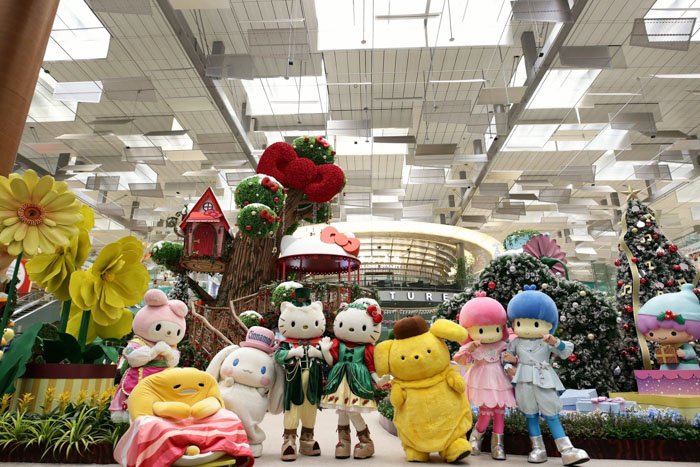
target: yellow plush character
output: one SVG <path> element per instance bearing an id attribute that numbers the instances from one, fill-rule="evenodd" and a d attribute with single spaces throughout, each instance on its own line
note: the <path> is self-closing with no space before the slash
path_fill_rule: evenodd
<path id="1" fill-rule="evenodd" d="M 14 338 L 15 334 L 13 328 L 5 328 L 4 332 L 0 340 L 0 360 L 3 358 L 4 352 L 9 345 L 11 340 Z"/>
<path id="2" fill-rule="evenodd" d="M 394 327 L 395 340 L 382 341 L 375 349 L 375 364 L 378 375 L 389 374 L 393 376 L 390 399 L 394 407 L 394 421 L 408 461 L 428 462 L 430 452 L 438 452 L 445 462 L 455 462 L 469 455 L 472 450 L 466 435 L 472 424 L 471 409 L 465 394 L 465 382 L 458 372 L 450 365 L 450 353 L 443 339 L 459 342 L 466 340 L 468 331 L 455 323 L 445 320 L 437 320 L 430 328 L 423 318 L 415 316 L 399 320 Z"/>
<path id="3" fill-rule="evenodd" d="M 141 416 L 153 415 L 168 419 L 178 420 L 192 417 L 197 420 L 208 417 L 216 413 L 224 406 L 216 380 L 209 374 L 193 368 L 172 368 L 150 376 L 139 382 L 130 395 L 128 405 L 129 414 L 132 421 Z"/>

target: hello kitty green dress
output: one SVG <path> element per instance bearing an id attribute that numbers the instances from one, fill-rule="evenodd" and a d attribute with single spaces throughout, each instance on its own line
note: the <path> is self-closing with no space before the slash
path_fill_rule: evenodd
<path id="1" fill-rule="evenodd" d="M 351 412 L 371 412 L 377 408 L 374 398 L 374 386 L 371 373 L 375 372 L 374 363 L 374 345 L 368 344 L 359 344 L 342 341 L 336 338 L 332 342 L 330 351 L 334 364 L 327 380 L 323 398 L 320 403 L 323 408 L 336 409 Z"/>

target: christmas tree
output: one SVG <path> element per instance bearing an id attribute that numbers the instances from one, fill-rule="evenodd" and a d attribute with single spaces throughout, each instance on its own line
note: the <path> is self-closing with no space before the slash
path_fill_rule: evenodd
<path id="1" fill-rule="evenodd" d="M 618 383 L 622 390 L 633 391 L 636 386 L 633 371 L 645 367 L 649 368 L 651 363 L 648 345 L 643 336 L 637 334 L 635 323 L 635 315 L 639 308 L 654 296 L 666 293 L 678 292 L 682 284 L 692 282 L 695 276 L 695 269 L 691 263 L 678 252 L 678 248 L 664 236 L 659 226 L 654 212 L 637 198 L 639 190 L 634 190 L 630 187 L 627 192 L 627 206 L 620 223 L 621 232 L 618 258 L 614 261 L 617 268 L 617 304 L 621 317 L 623 337 L 620 355 L 622 364 Z"/>
<path id="2" fill-rule="evenodd" d="M 173 299 L 180 300 L 188 304 L 190 299 L 189 288 L 186 274 L 179 274 L 173 287 L 168 294 L 168 298 Z"/>
<path id="3" fill-rule="evenodd" d="M 560 312 L 560 323 L 556 335 L 560 338 L 574 343 L 575 353 L 567 360 L 554 359 L 553 365 L 567 388 L 595 388 L 601 393 L 606 393 L 617 389 L 613 376 L 615 368 L 621 364 L 617 361 L 619 336 L 616 311 L 610 299 L 601 292 L 593 290 L 578 282 L 555 277 L 547 266 L 529 254 L 516 254 L 499 256 L 488 264 L 476 282 L 438 308 L 438 317 L 455 320 L 463 304 L 473 297 L 473 291 L 480 290 L 486 292 L 488 296 L 497 300 L 506 308 L 510 299 L 522 290 L 524 285 L 534 284 L 554 300 Z M 450 350 L 455 351 L 458 346 L 453 346 Z"/>

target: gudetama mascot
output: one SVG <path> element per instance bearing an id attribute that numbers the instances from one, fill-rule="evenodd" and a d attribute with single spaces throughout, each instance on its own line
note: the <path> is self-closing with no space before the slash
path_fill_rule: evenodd
<path id="1" fill-rule="evenodd" d="M 251 464 L 253 459 L 243 425 L 235 414 L 225 409 L 216 380 L 208 373 L 192 368 L 171 368 L 141 380 L 132 391 L 128 401 L 128 409 L 132 423 L 115 448 L 114 459 L 124 467 L 157 467 L 175 465 L 198 465 L 215 460 L 227 454 L 234 458 L 237 466 Z"/>
<path id="2" fill-rule="evenodd" d="M 455 462 L 468 456 L 472 450 L 466 436 L 472 425 L 472 414 L 465 392 L 465 382 L 457 370 L 450 365 L 450 353 L 443 339 L 461 343 L 467 339 L 467 330 L 455 323 L 447 320 L 437 320 L 430 328 L 426 321 L 418 315 L 398 321 L 394 327 L 395 339 L 382 342 L 375 349 L 375 364 L 378 375 L 393 375 L 390 399 L 394 409 L 394 421 L 408 461 L 428 462 L 430 452 L 437 452 L 445 462 Z"/>

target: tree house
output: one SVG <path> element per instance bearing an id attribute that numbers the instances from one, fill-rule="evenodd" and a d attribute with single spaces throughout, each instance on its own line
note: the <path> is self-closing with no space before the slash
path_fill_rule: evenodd
<path id="1" fill-rule="evenodd" d="M 185 215 L 181 223 L 180 227 L 184 235 L 184 247 L 181 263 L 187 270 L 210 273 L 220 273 L 224 271 L 226 258 L 226 248 L 230 238 L 230 227 L 216 198 L 211 188 L 208 188 L 189 213 Z"/>

